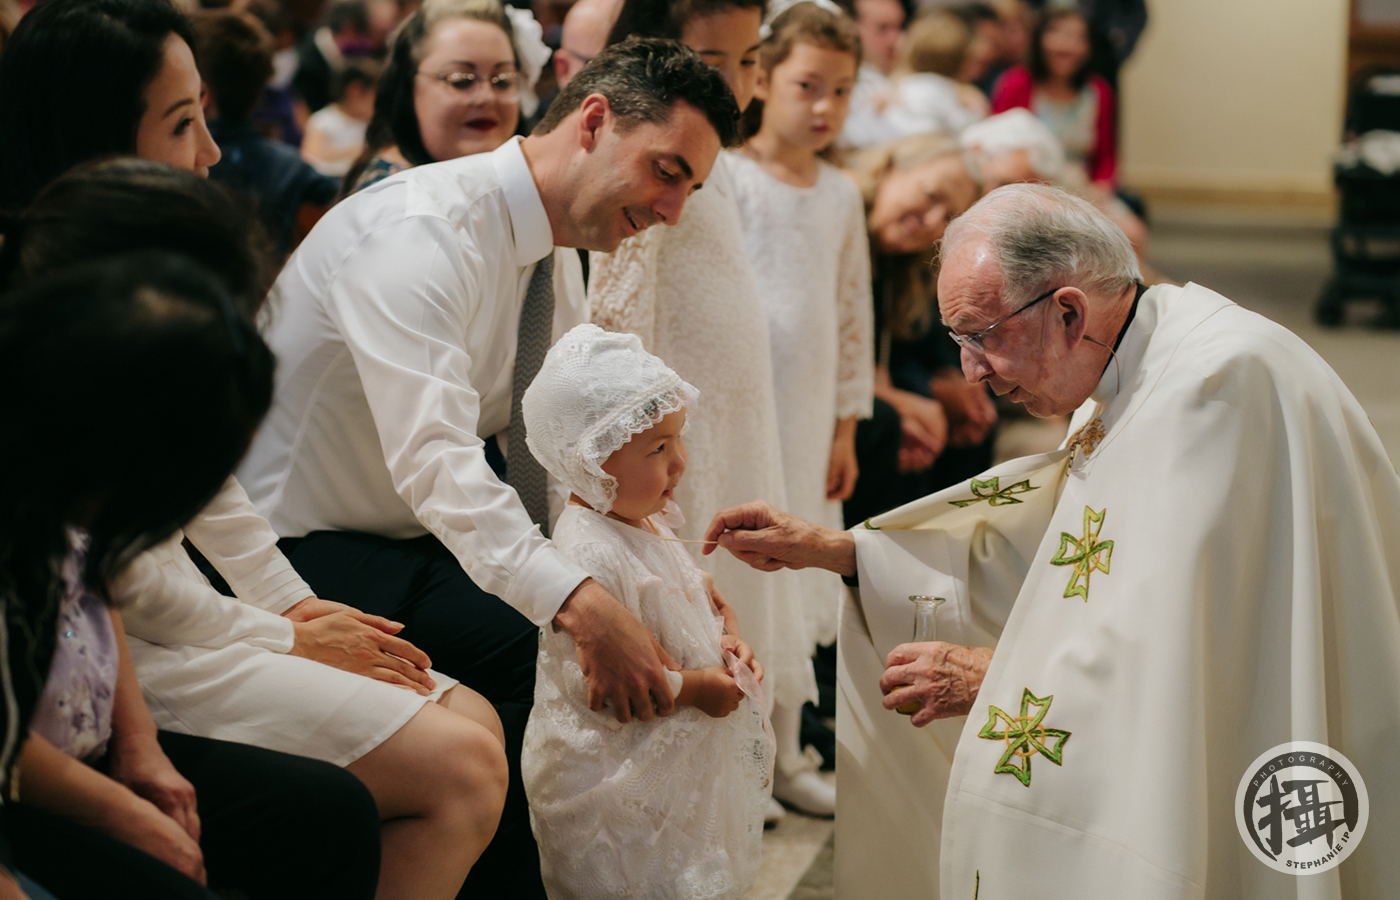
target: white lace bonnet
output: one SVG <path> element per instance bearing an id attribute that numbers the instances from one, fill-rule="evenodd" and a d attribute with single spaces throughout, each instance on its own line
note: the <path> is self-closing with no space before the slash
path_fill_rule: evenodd
<path id="1" fill-rule="evenodd" d="M 609 512 L 616 497 L 617 481 L 601 469 L 606 459 L 632 437 L 656 425 L 665 416 L 686 407 L 693 411 L 700 393 L 657 358 L 646 351 L 637 335 L 607 332 L 595 325 L 586 324 L 573 328 L 549 350 L 536 377 L 522 398 L 522 412 L 527 431 L 526 445 L 545 470 L 601 513 Z"/>

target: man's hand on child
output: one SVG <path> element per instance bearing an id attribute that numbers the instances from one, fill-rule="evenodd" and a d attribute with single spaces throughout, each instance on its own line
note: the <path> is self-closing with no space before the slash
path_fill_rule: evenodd
<path id="1" fill-rule="evenodd" d="M 598 713 L 607 705 L 621 724 L 633 719 L 650 720 L 656 715 L 667 716 L 673 712 L 675 702 L 664 669 L 676 667 L 674 661 L 646 627 L 605 589 L 590 578 L 579 585 L 561 607 L 554 621 L 574 639 L 580 665 L 588 685 L 590 709 Z"/>

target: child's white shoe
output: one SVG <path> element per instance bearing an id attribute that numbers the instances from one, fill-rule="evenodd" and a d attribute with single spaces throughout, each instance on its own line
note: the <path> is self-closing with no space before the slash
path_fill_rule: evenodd
<path id="1" fill-rule="evenodd" d="M 787 815 L 781 804 L 770 796 L 767 801 L 764 817 L 764 823 L 765 829 L 774 827 Z"/>
<path id="2" fill-rule="evenodd" d="M 812 816 L 828 818 L 833 817 L 835 812 L 836 790 L 834 786 L 821 779 L 817 773 L 807 767 L 792 775 L 783 774 L 780 766 L 774 776 L 773 797 L 795 810 Z"/>

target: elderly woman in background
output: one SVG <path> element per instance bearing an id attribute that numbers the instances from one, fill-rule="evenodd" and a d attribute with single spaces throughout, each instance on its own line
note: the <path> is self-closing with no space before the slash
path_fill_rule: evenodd
<path id="1" fill-rule="evenodd" d="M 961 374 L 957 350 L 936 321 L 935 287 L 938 243 L 951 219 L 967 210 L 981 195 L 980 179 L 954 138 L 928 133 L 906 138 L 859 153 L 851 163 L 865 199 L 871 246 L 876 328 L 876 397 L 898 413 L 902 433 L 898 459 L 901 477 L 884 483 L 870 476 L 877 467 L 861 465 L 864 476 L 847 511 L 882 511 L 985 469 L 997 410 L 982 385 L 969 385 Z"/>
<path id="2" fill-rule="evenodd" d="M 367 130 L 365 150 L 345 177 L 346 193 L 352 193 L 412 166 L 495 150 L 516 133 L 521 114 L 521 98 L 528 89 L 515 26 L 497 0 L 428 0 L 403 24 L 392 42 L 390 59 L 379 81 L 373 116 Z"/>

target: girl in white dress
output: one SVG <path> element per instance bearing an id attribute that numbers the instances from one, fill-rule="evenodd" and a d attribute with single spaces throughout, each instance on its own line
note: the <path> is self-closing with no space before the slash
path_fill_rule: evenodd
<path id="1" fill-rule="evenodd" d="M 858 66 L 859 34 L 848 17 L 809 2 L 800 2 L 777 15 L 762 46 L 756 93 L 762 122 L 741 150 L 728 152 L 746 248 L 766 311 L 788 507 L 807 520 L 838 529 L 842 527 L 841 502 L 850 496 L 856 481 L 855 428 L 857 419 L 871 416 L 873 400 L 872 310 L 869 253 L 861 196 L 852 179 L 817 156 L 841 133 Z M 809 645 L 834 641 L 841 581 L 829 572 L 810 569 L 793 573 L 801 582 Z"/>
<path id="2" fill-rule="evenodd" d="M 721 154 L 704 186 L 687 201 L 682 219 L 672 227 L 650 228 L 624 241 L 614 254 L 591 253 L 589 291 L 593 322 L 608 330 L 633 333 L 706 397 L 708 414 L 695 423 L 686 437 L 693 459 L 675 498 L 693 520 L 678 533 L 696 540 L 719 510 L 760 498 L 786 509 L 767 318 L 744 247 L 728 154 Z M 806 812 L 833 815 L 836 793 L 801 755 L 799 740 L 801 707 L 818 696 L 797 580 L 791 572 L 760 573 L 724 553 L 693 557 L 713 578 L 745 623 L 745 633 L 766 668 L 765 686 L 780 747 L 773 795 Z M 742 111 L 753 98 L 762 20 L 762 0 L 713 0 L 702 5 L 687 1 L 625 0 L 610 41 L 635 36 L 679 39 L 724 75 Z M 773 802 L 767 811 L 770 822 L 782 817 L 782 807 Z M 663 11 L 664 25 L 647 21 Z"/>
<path id="3" fill-rule="evenodd" d="M 774 751 L 757 674 L 738 659 L 748 653 L 713 601 L 707 578 L 674 535 L 682 516 L 672 496 L 687 466 L 682 430 L 699 393 L 643 348 L 639 338 L 581 324 L 552 347 L 522 404 L 531 453 L 573 493 L 553 532 L 553 540 L 646 625 L 681 670 L 670 673 L 677 706 L 672 716 L 620 725 L 609 710 L 593 711 L 572 638 L 560 629 L 542 628 L 534 705 L 525 734 L 521 765 L 546 888 L 552 900 L 596 898 L 743 898 L 757 874 Z"/>

